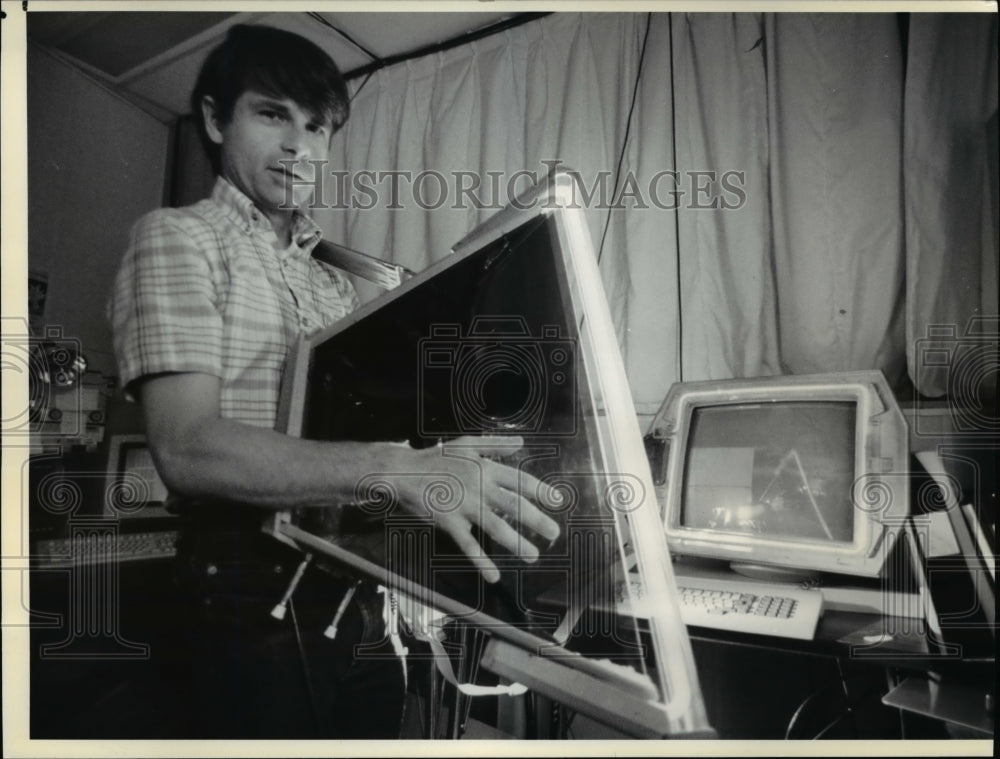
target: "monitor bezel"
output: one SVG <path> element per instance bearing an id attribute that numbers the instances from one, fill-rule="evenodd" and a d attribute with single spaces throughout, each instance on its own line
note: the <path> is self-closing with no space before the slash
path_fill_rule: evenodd
<path id="1" fill-rule="evenodd" d="M 652 426 L 654 432 L 667 438 L 668 448 L 664 485 L 659 489 L 664 528 L 671 553 L 810 572 L 824 572 L 870 577 L 878 577 L 909 509 L 907 423 L 880 371 L 851 372 L 683 383 L 674 384 Z M 833 542 L 808 539 L 768 538 L 750 534 L 691 527 L 683 525 L 684 473 L 690 442 L 691 424 L 698 409 L 796 402 L 850 402 L 854 404 L 854 477 L 851 496 L 855 516 L 852 540 Z"/>

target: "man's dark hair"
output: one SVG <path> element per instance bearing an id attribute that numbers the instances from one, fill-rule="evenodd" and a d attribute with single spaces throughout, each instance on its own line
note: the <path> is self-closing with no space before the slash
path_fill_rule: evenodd
<path id="1" fill-rule="evenodd" d="M 245 92 L 251 90 L 274 97 L 290 99 L 314 116 L 332 121 L 332 132 L 336 132 L 346 121 L 349 115 L 349 99 L 346 84 L 337 66 L 328 54 L 312 42 L 296 34 L 271 27 L 256 25 L 238 25 L 231 27 L 225 40 L 209 54 L 202 67 L 191 97 L 191 107 L 202 141 L 217 174 L 220 170 L 220 147 L 210 140 L 206 131 L 202 109 L 202 99 L 207 95 L 213 99 L 218 117 L 224 125 L 230 120 L 236 100 Z"/>

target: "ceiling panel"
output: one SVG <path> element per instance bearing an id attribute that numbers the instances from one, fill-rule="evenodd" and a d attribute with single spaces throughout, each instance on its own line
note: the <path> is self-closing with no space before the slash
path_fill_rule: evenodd
<path id="1" fill-rule="evenodd" d="M 216 12 L 189 12 L 116 12 L 92 13 L 82 12 L 29 14 L 28 36 L 36 41 L 53 47 L 115 78 L 186 41 L 235 14 Z"/>
<path id="2" fill-rule="evenodd" d="M 166 55 L 150 63 L 141 70 L 131 72 L 122 83 L 125 89 L 166 109 L 177 116 L 189 112 L 189 96 L 202 63 L 212 49 L 224 38 L 226 28 L 222 28 L 214 35 L 201 41 L 195 49 L 189 49 L 178 55 Z M 266 22 L 270 25 L 300 34 L 319 45 L 329 53 L 343 70 L 366 64 L 370 59 L 332 31 L 302 14 L 268 14 Z M 262 19 L 241 17 L 232 19 L 233 23 L 241 21 L 260 23 Z"/>
<path id="3" fill-rule="evenodd" d="M 41 44 L 57 47 L 61 46 L 69 40 L 105 20 L 111 14 L 106 12 L 91 12 L 87 13 L 71 12 L 61 12 L 45 13 L 32 11 L 26 15 L 26 31 L 29 38 Z"/>
<path id="4" fill-rule="evenodd" d="M 408 52 L 455 37 L 496 22 L 510 14 L 478 12 L 445 12 L 405 13 L 401 12 L 363 13 L 327 13 L 319 14 L 334 26 L 349 33 L 352 38 L 381 58 Z"/>
<path id="5" fill-rule="evenodd" d="M 263 23 L 300 34 L 327 50 L 344 73 L 374 62 L 366 50 L 381 58 L 404 54 L 480 29 L 511 15 L 492 12 L 417 12 L 231 13 L 207 12 L 90 12 L 28 12 L 28 37 L 35 42 L 57 50 L 113 85 L 177 116 L 189 112 L 188 99 L 200 66 L 211 49 L 223 39 L 227 29 L 237 23 Z"/>

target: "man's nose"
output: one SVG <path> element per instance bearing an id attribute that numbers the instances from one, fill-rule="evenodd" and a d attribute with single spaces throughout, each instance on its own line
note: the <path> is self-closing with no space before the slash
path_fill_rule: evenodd
<path id="1" fill-rule="evenodd" d="M 282 150 L 291 157 L 302 158 L 308 156 L 309 144 L 305 127 L 290 122 L 282 133 Z"/>

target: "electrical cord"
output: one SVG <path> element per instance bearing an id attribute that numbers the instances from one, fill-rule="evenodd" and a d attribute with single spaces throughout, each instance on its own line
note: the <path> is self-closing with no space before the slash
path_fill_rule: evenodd
<path id="1" fill-rule="evenodd" d="M 322 734 L 321 730 L 323 723 L 320 717 L 319 709 L 310 669 L 296 614 L 293 599 L 288 599 L 287 606 L 292 622 L 301 668 L 314 722 L 317 736 Z"/>
<path id="2" fill-rule="evenodd" d="M 561 705 L 556 706 L 560 711 L 559 723 L 562 734 L 559 738 L 563 737 L 574 740 L 575 736 L 572 725 L 577 715 L 577 712 Z"/>
<path id="3" fill-rule="evenodd" d="M 651 13 L 647 13 L 646 26 L 643 39 L 628 113 L 622 145 L 617 165 L 611 199 L 597 255 L 597 262 L 600 263 L 609 226 L 621 175 L 621 171 L 626 151 L 632 123 L 632 119 L 636 104 L 639 85 L 641 78 L 651 23 Z"/>
<path id="4" fill-rule="evenodd" d="M 477 629 L 472 629 L 472 635 L 471 674 L 469 679 L 474 682 L 478 674 L 480 663 L 485 642 L 485 637 L 483 633 Z M 464 708 L 460 724 L 460 733 L 464 734 L 471 710 L 472 703 L 472 699 L 470 698 L 465 700 Z"/>
<path id="5" fill-rule="evenodd" d="M 676 361 L 678 373 L 678 381 L 684 382 L 683 345 L 683 310 L 681 302 L 681 273 L 679 207 L 674 213 L 676 258 L 675 273 L 676 280 L 677 326 L 677 352 Z M 677 166 L 676 92 L 674 70 L 672 14 L 667 13 L 668 25 L 670 64 L 670 76 L 671 90 L 670 94 L 671 114 L 671 147 L 673 167 L 676 172 Z"/>
<path id="6" fill-rule="evenodd" d="M 426 729 L 427 723 L 424 712 L 423 705 L 423 698 L 418 694 L 415 699 L 417 707 L 417 715 L 418 723 L 421 727 L 422 735 L 422 739 L 429 739 L 430 737 Z"/>
<path id="7" fill-rule="evenodd" d="M 791 740 L 794 731 L 809 706 L 813 703 L 821 696 L 833 689 L 835 684 L 830 683 L 822 686 L 807 696 L 800 704 L 795 711 L 790 719 L 785 731 L 784 740 Z"/>
<path id="8" fill-rule="evenodd" d="M 792 739 L 809 707 L 815 704 L 821 696 L 832 695 L 831 701 L 825 705 L 825 713 L 832 713 L 832 718 L 810 737 L 815 740 L 824 737 L 832 728 L 845 721 L 849 721 L 850 737 L 857 738 L 859 733 L 857 718 L 863 712 L 860 708 L 872 698 L 880 699 L 882 691 L 870 678 L 855 684 L 853 688 L 849 687 L 843 664 L 838 658 L 833 661 L 837 670 L 837 679 L 826 683 L 807 696 L 794 712 L 786 728 L 785 735 L 786 740 Z M 901 737 L 905 737 L 905 726 L 900 722 Z M 891 687 L 891 675 L 886 673 L 888 680 Z"/>
<path id="9" fill-rule="evenodd" d="M 886 679 L 887 693 L 895 688 L 899 684 L 897 674 L 896 668 L 887 668 L 885 673 Z M 899 728 L 899 736 L 900 740 L 906 740 L 906 726 L 904 718 L 904 710 L 897 707 L 898 722 Z"/>

